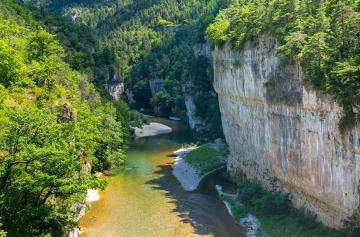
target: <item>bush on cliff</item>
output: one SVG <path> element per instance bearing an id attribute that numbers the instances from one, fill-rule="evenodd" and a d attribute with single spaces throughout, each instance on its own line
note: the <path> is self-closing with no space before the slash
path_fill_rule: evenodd
<path id="1" fill-rule="evenodd" d="M 344 229 L 346 233 L 348 233 L 347 237 L 356 237 L 360 236 L 360 210 L 358 210 L 354 212 L 354 214 L 344 221 Z"/>

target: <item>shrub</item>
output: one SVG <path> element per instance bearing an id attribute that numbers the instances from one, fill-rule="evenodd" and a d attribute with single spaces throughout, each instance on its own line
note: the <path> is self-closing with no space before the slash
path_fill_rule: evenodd
<path id="1" fill-rule="evenodd" d="M 239 187 L 238 190 L 238 196 L 241 201 L 245 203 L 248 203 L 254 199 L 260 197 L 263 191 L 261 186 L 257 183 L 251 182 L 247 182 Z"/>
<path id="2" fill-rule="evenodd" d="M 270 193 L 272 192 L 264 191 L 261 197 L 257 198 L 253 200 L 253 204 L 255 208 L 262 212 L 266 214 L 279 215 L 288 214 L 290 209 L 290 203 L 289 194 L 285 194 L 278 192 Z"/>
<path id="3" fill-rule="evenodd" d="M 360 211 L 356 211 L 354 214 L 344 221 L 344 229 L 347 234 L 348 234 L 347 237 L 356 237 L 360 236 Z"/>

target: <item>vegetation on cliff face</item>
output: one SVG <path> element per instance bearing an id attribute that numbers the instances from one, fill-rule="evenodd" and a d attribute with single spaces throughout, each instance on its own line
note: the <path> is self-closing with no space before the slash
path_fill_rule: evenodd
<path id="1" fill-rule="evenodd" d="M 261 185 L 253 181 L 248 180 L 244 177 L 242 177 L 243 182 L 240 183 L 237 187 L 237 195 L 231 195 L 224 193 L 220 197 L 228 203 L 235 219 L 239 222 L 250 213 L 259 219 L 261 232 L 266 233 L 266 236 L 273 237 L 287 236 L 296 237 L 351 237 L 358 236 L 345 234 L 348 231 L 336 230 L 326 227 L 316 220 L 316 216 L 305 210 L 299 210 L 291 207 L 291 201 L 289 195 L 280 192 L 275 189 L 271 192 L 263 189 Z"/>
<path id="2" fill-rule="evenodd" d="M 57 38 L 64 39 L 68 37 L 48 33 L 43 27 L 56 27 L 49 22 L 57 22 L 57 30 L 70 28 L 79 29 L 67 21 L 61 22 L 59 18 L 47 18 L 34 9 L 30 10 L 19 2 L 3 0 L 0 4 L 0 227 L 10 236 L 63 236 L 71 226 L 76 225 L 74 218 L 77 214 L 75 203 L 84 201 L 87 188 L 103 188 L 105 183 L 97 178 L 94 173 L 114 165 L 121 165 L 124 161 L 125 136 L 128 132 L 127 122 L 130 111 L 123 102 L 113 102 L 106 97 L 102 97 L 91 82 L 93 67 L 84 64 L 80 72 L 72 69 L 82 64 L 71 62 L 70 57 L 77 53 L 87 53 L 80 48 L 69 48 L 79 43 L 61 42 L 69 47 L 64 50 Z M 72 35 L 69 39 L 80 38 L 79 31 L 75 30 L 67 33 Z M 4 236 L 4 231 L 0 231 L 0 236 Z M 93 58 L 90 54 L 84 58 Z M 70 61 L 70 65 L 64 61 Z"/>
<path id="3" fill-rule="evenodd" d="M 345 115 L 340 123 L 340 129 L 345 129 L 355 125 L 356 121 L 360 121 L 360 11 L 360 2 L 356 0 L 346 0 L 342 1 L 330 0 L 317 1 L 299 0 L 239 0 L 228 8 L 220 12 L 213 23 L 207 28 L 207 36 L 219 44 L 227 42 L 240 49 L 246 41 L 250 41 L 264 34 L 276 37 L 280 45 L 279 54 L 285 63 L 300 61 L 307 80 L 312 85 L 332 95 L 344 109 Z"/>

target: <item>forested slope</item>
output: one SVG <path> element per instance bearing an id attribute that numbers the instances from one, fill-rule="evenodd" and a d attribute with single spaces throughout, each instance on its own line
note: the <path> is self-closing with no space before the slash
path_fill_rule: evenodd
<path id="1" fill-rule="evenodd" d="M 206 123 L 206 129 L 214 136 L 218 136 L 222 133 L 219 125 L 220 119 L 216 96 L 212 87 L 212 69 L 209 58 L 195 54 L 193 46 L 198 43 L 205 43 L 204 32 L 207 25 L 211 23 L 218 11 L 229 4 L 230 0 L 190 1 L 164 0 L 138 0 L 120 1 L 116 0 L 102 1 L 37 1 L 32 1 L 48 10 L 55 11 L 81 25 L 87 26 L 93 29 L 94 34 L 98 36 L 97 41 L 105 58 L 117 65 L 128 92 L 128 102 L 135 108 L 142 108 L 147 112 L 165 116 L 174 115 L 186 117 L 185 94 L 193 96 L 196 106 L 196 115 Z M 161 78 L 161 90 L 152 93 L 148 82 L 157 78 Z"/>
<path id="2" fill-rule="evenodd" d="M 123 102 L 113 102 L 108 98 L 101 95 L 91 81 L 93 77 L 91 64 L 78 69 L 82 72 L 72 69 L 79 63 L 66 63 L 71 52 L 87 53 L 74 46 L 83 44 L 83 48 L 88 47 L 79 39 L 83 38 L 80 31 L 69 22 L 47 16 L 16 1 L 4 1 L 0 2 L 0 222 L 1 228 L 10 236 L 62 236 L 77 223 L 73 221 L 77 213 L 75 202 L 83 202 L 88 188 L 104 188 L 104 183 L 93 174 L 111 166 L 121 165 L 124 161 L 125 138 L 129 130 L 127 124 L 130 112 Z M 71 34 L 71 37 L 50 34 L 44 28 L 52 27 L 58 31 L 69 28 L 73 31 L 64 30 L 64 34 Z M 66 48 L 62 47 L 58 39 L 76 39 L 80 40 L 73 43 L 62 41 Z M 50 25 L 55 19 L 59 20 L 57 25 Z"/>

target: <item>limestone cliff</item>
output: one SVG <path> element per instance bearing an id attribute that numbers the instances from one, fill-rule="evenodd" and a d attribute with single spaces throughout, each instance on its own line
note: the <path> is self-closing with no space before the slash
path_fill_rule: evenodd
<path id="1" fill-rule="evenodd" d="M 209 59 L 211 59 L 211 47 L 213 43 L 212 41 L 208 40 L 202 43 L 198 43 L 194 45 L 193 46 L 193 50 L 195 55 L 198 56 L 203 56 Z"/>
<path id="2" fill-rule="evenodd" d="M 123 94 L 125 90 L 123 81 L 121 77 L 118 69 L 109 68 L 111 69 L 109 69 L 107 68 L 103 70 L 103 75 L 105 83 L 105 87 L 109 93 L 115 100 L 119 100 L 122 94 Z"/>
<path id="3" fill-rule="evenodd" d="M 149 84 L 152 95 L 154 95 L 162 90 L 164 86 L 164 80 L 165 82 L 164 78 L 160 77 L 155 77 L 149 80 Z"/>
<path id="4" fill-rule="evenodd" d="M 258 179 L 266 186 L 275 181 L 283 189 L 292 193 L 294 207 L 299 207 L 303 206 L 317 214 L 319 219 L 324 223 L 330 226 L 337 227 L 341 226 L 341 221 L 352 213 L 359 204 L 359 195 L 358 190 L 360 175 L 360 130 L 358 126 L 345 134 L 341 134 L 338 128 L 338 123 L 343 110 L 331 98 L 311 89 L 304 85 L 301 69 L 299 65 L 283 66 L 277 56 L 277 45 L 276 40 L 270 37 L 262 37 L 254 42 L 248 42 L 241 51 L 234 50 L 228 45 L 217 47 L 213 50 L 214 73 L 214 86 L 219 98 L 224 133 L 231 151 L 228 168 L 233 175 L 240 171 L 244 171 L 249 177 Z"/>
<path id="5" fill-rule="evenodd" d="M 201 118 L 197 113 L 198 109 L 196 105 L 196 102 L 202 94 L 203 93 L 213 95 L 210 93 L 216 94 L 212 91 L 201 91 L 201 88 L 196 88 L 193 78 L 190 77 L 187 82 L 188 83 L 183 84 L 182 89 L 182 93 L 183 93 L 187 117 L 190 128 L 198 134 L 206 135 L 209 129 L 209 123 L 208 118 Z M 207 40 L 207 41 L 200 43 L 194 44 L 192 47 L 194 55 L 198 58 L 202 56 L 207 58 L 210 62 L 212 58 L 211 55 L 211 51 L 212 41 Z"/>

